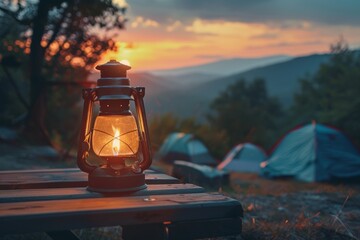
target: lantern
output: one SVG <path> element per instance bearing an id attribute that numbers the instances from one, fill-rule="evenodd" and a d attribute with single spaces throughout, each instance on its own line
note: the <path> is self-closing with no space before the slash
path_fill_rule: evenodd
<path id="1" fill-rule="evenodd" d="M 130 86 L 130 81 L 125 74 L 131 67 L 112 60 L 107 63 L 96 67 L 101 73 L 101 77 L 97 82 L 97 87 L 93 88 L 83 89 L 84 106 L 82 118 L 82 125 L 80 135 L 80 141 L 78 150 L 77 163 L 81 170 L 88 173 L 88 190 L 98 192 L 128 192 L 141 190 L 146 188 L 144 170 L 150 167 L 151 161 L 150 143 L 143 99 L 145 92 L 145 87 L 134 87 Z M 88 158 L 90 152 L 103 160 L 104 164 L 97 166 L 89 163 Z M 93 104 L 98 101 L 100 105 L 100 111 L 93 124 L 92 122 Z M 136 114 L 135 117 L 130 109 L 130 102 L 134 102 Z"/>

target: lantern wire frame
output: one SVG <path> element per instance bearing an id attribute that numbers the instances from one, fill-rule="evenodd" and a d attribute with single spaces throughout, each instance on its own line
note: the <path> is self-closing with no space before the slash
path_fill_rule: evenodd
<path id="1" fill-rule="evenodd" d="M 117 139 L 118 140 L 122 143 L 123 143 L 130 149 L 134 156 L 135 154 L 136 156 L 136 152 L 131 148 L 131 146 L 124 141 L 120 139 L 120 137 L 134 132 L 138 132 L 138 130 L 137 129 L 131 130 L 122 134 L 119 135 L 121 136 L 116 137 L 112 136 L 114 135 L 107 132 L 101 130 L 95 129 L 94 129 L 88 134 L 91 134 L 91 136 L 94 131 L 100 132 L 104 134 L 108 135 L 112 137 L 112 139 L 105 143 L 100 150 L 97 155 L 100 155 L 102 151 L 106 146 L 112 142 Z"/>

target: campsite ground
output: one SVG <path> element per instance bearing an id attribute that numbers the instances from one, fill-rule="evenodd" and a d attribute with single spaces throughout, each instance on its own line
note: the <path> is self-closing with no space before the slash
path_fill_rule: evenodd
<path id="1" fill-rule="evenodd" d="M 243 205 L 244 211 L 243 233 L 240 239 L 360 239 L 360 183 L 346 184 L 305 183 L 288 180 L 272 180 L 264 179 L 254 174 L 243 174 L 235 173 L 231 175 L 231 188 L 225 193 L 230 196 L 239 199 Z"/>
<path id="2" fill-rule="evenodd" d="M 239 199 L 243 206 L 244 211 L 243 228 L 242 235 L 235 238 L 241 240 L 286 239 L 334 239 L 338 240 L 353 239 L 360 240 L 360 182 L 344 183 L 309 183 L 301 182 L 289 179 L 280 179 L 274 180 L 263 178 L 256 174 L 248 173 L 230 173 L 230 185 L 217 189 L 207 189 L 211 191 L 217 190 L 233 198 Z M 166 170 L 167 173 L 171 173 L 171 166 L 157 163 L 158 167 Z"/>
<path id="3" fill-rule="evenodd" d="M 231 184 L 218 190 L 225 194 L 240 200 L 243 205 L 244 213 L 243 232 L 241 236 L 237 236 L 236 239 L 297 239 L 360 239 L 360 183 L 354 184 L 338 184 L 304 183 L 287 180 L 272 180 L 264 179 L 254 174 L 235 174 L 231 175 Z M 53 158 L 45 148 L 41 151 L 32 147 L 0 141 L 0 169 L 14 169 L 64 167 L 75 166 L 75 160 L 64 163 Z M 76 232 L 84 239 L 117 239 L 121 230 L 117 227 L 86 230 Z M 27 234 L 29 235 L 0 237 L 0 239 L 49 239 L 43 234 Z"/>

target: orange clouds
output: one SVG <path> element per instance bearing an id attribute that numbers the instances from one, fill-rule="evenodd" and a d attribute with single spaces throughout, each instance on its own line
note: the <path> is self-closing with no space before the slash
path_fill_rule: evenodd
<path id="1" fill-rule="evenodd" d="M 163 69 L 198 64 L 216 60 L 207 56 L 218 56 L 222 58 L 247 57 L 257 57 L 282 54 L 293 55 L 301 55 L 328 51 L 329 45 L 335 42 L 342 36 L 347 40 L 352 47 L 360 47 L 360 26 L 322 25 L 307 21 L 294 21 L 296 20 L 277 22 L 245 22 L 218 20 L 206 20 L 198 18 L 190 21 L 184 22 L 174 19 L 161 23 L 149 18 L 139 16 L 129 23 L 129 28 L 121 33 L 118 41 L 119 51 L 115 53 L 107 53 L 104 57 L 104 61 L 112 57 L 129 60 L 135 70 Z M 133 47 L 128 48 L 129 44 Z"/>
<path id="2" fill-rule="evenodd" d="M 159 25 L 160 24 L 156 21 L 151 19 L 144 19 L 143 17 L 139 16 L 131 23 L 131 27 L 133 28 L 142 27 L 158 27 Z"/>

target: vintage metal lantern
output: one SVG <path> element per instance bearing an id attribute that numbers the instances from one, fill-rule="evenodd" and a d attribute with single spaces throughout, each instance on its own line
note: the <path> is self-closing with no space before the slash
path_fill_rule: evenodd
<path id="1" fill-rule="evenodd" d="M 146 188 L 144 170 L 150 167 L 151 161 L 150 143 L 143 99 L 145 92 L 145 87 L 132 87 L 126 73 L 131 67 L 120 63 L 114 60 L 112 60 L 95 68 L 101 71 L 101 77 L 97 82 L 97 87 L 93 88 L 83 89 L 84 106 L 82 118 L 82 125 L 80 135 L 80 141 L 78 150 L 77 163 L 81 170 L 88 173 L 88 190 L 98 192 L 128 192 L 141 190 Z M 89 163 L 88 158 L 90 152 L 103 160 L 104 164 L 96 166 Z M 93 124 L 92 121 L 93 105 L 97 100 L 100 105 L 100 111 Z M 135 117 L 130 110 L 130 104 L 133 100 L 136 113 Z"/>

